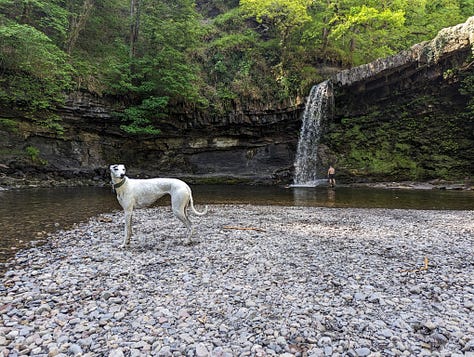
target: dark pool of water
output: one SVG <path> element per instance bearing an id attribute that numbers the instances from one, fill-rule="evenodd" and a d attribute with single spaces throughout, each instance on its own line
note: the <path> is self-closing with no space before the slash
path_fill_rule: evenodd
<path id="1" fill-rule="evenodd" d="M 470 210 L 474 209 L 474 192 L 470 191 L 414 190 L 390 190 L 366 188 L 355 188 L 339 187 L 335 190 L 324 188 L 291 188 L 260 186 L 197 185 L 193 187 L 195 205 L 199 208 L 203 204 L 238 204 L 341 207 L 380 208 Z M 95 215 L 121 209 L 114 195 L 109 188 L 84 187 L 78 188 L 30 189 L 19 190 L 0 191 L 0 273 L 6 260 L 14 255 L 17 250 L 29 245 L 33 241 L 41 241 L 45 236 L 45 232 L 51 232 L 60 229 L 66 229 L 76 222 L 84 221 Z M 163 198 L 161 204 L 169 204 L 169 198 Z"/>

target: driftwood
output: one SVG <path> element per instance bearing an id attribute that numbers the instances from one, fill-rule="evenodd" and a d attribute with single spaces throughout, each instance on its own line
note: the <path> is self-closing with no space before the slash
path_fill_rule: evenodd
<path id="1" fill-rule="evenodd" d="M 267 231 L 263 229 L 262 228 L 254 227 L 245 227 L 227 226 L 223 226 L 223 229 L 241 230 L 251 230 L 265 232 Z"/>
<path id="2" fill-rule="evenodd" d="M 427 257 L 425 257 L 424 260 L 424 266 L 420 268 L 414 269 L 401 270 L 400 272 L 402 273 L 409 272 L 407 273 L 418 272 L 428 270 L 428 264 L 429 262 Z"/>

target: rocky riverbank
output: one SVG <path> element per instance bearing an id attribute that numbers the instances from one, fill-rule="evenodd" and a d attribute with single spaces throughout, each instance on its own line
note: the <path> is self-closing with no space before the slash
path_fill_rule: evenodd
<path id="1" fill-rule="evenodd" d="M 13 175 L 0 174 L 0 191 L 10 189 L 36 188 L 43 187 L 47 188 L 54 187 L 70 187 L 93 186 L 105 186 L 110 185 L 109 180 L 109 174 L 105 170 L 99 174 L 88 173 L 90 174 L 79 173 L 67 175 L 55 174 L 39 174 L 37 173 L 30 175 L 21 174 Z M 369 187 L 387 189 L 429 190 L 433 189 L 448 190 L 461 190 L 470 191 L 474 189 L 474 185 L 471 180 L 467 179 L 463 181 L 434 180 L 423 182 L 412 181 L 386 182 L 368 181 L 360 182 L 356 181 L 352 182 L 348 182 L 338 181 L 338 186 L 361 187 Z M 191 184 L 252 184 L 251 181 L 246 182 L 242 180 L 227 178 L 214 178 L 210 176 L 206 178 L 201 178 L 189 176 L 181 178 Z"/>
<path id="2" fill-rule="evenodd" d="M 31 355 L 57 356 L 66 355 L 103 356 L 343 356 L 474 356 L 474 211 L 432 211 L 365 209 L 344 209 L 233 205 L 212 205 L 209 215 L 193 219 L 195 226 L 194 244 L 188 246 L 181 244 L 185 229 L 171 214 L 168 206 L 137 211 L 134 220 L 135 238 L 128 249 L 119 249 L 123 228 L 122 213 L 102 215 L 72 229 L 52 235 L 46 245 L 22 251 L 11 262 L 0 286 L 0 345 L 4 356 Z"/>

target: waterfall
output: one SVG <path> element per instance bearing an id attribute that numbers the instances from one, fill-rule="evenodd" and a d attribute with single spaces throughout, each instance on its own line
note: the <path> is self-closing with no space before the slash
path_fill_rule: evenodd
<path id="1" fill-rule="evenodd" d="M 332 114 L 333 106 L 333 99 L 332 86 L 331 81 L 327 80 L 317 85 L 313 86 L 310 92 L 303 115 L 302 123 L 294 166 L 295 170 L 293 186 L 316 186 L 322 180 L 318 180 L 317 161 L 318 146 L 324 125 L 328 116 Z"/>

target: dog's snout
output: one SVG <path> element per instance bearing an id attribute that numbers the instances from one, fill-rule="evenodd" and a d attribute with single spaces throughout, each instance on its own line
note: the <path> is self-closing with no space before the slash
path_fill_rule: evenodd
<path id="1" fill-rule="evenodd" d="M 124 178 L 125 177 L 125 173 L 121 173 L 120 176 L 120 178 Z"/>

